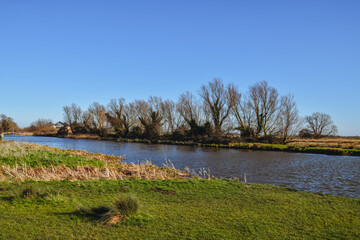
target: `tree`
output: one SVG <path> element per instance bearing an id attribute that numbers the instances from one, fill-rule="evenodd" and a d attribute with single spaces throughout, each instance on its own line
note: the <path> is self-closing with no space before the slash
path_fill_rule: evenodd
<path id="1" fill-rule="evenodd" d="M 130 105 L 125 103 L 125 99 L 124 98 L 120 98 L 118 99 L 112 99 L 110 103 L 108 105 L 108 110 L 106 114 L 107 119 L 112 127 L 113 127 L 116 133 L 117 134 L 123 137 L 127 137 L 130 131 L 130 129 L 134 123 L 134 115 Z"/>
<path id="2" fill-rule="evenodd" d="M 207 84 L 209 85 L 204 85 L 201 87 L 199 95 L 203 99 L 204 107 L 204 111 L 209 111 L 211 117 L 213 122 L 215 133 L 214 131 L 216 137 L 220 137 L 222 134 L 222 127 L 225 121 L 228 117 L 235 103 L 235 99 L 230 96 L 229 92 L 229 88 L 233 88 L 230 84 L 226 89 L 221 79 L 215 78 Z"/>
<path id="3" fill-rule="evenodd" d="M 81 123 L 82 116 L 82 112 L 81 108 L 74 103 L 70 106 L 65 106 L 63 107 L 64 115 L 64 123 L 68 126 L 70 126 L 72 132 L 74 133 L 78 133 L 83 131 L 83 127 Z"/>
<path id="4" fill-rule="evenodd" d="M 161 98 L 157 97 L 150 97 L 150 99 L 146 102 L 142 100 L 136 100 L 134 104 L 134 108 L 138 117 L 138 119 L 143 127 L 144 127 L 144 137 L 150 139 L 155 139 L 159 137 L 161 133 L 161 127 L 163 124 L 163 114 L 161 110 L 162 101 Z"/>
<path id="5" fill-rule="evenodd" d="M 29 128 L 28 127 L 29 131 L 36 133 L 34 134 L 52 134 L 57 132 L 56 128 L 53 123 L 52 120 L 48 119 L 41 119 L 41 118 L 36 121 L 31 123 L 30 127 Z"/>
<path id="6" fill-rule="evenodd" d="M 95 102 L 89 106 L 88 111 L 89 117 L 88 115 L 90 122 L 90 127 L 91 125 L 93 131 L 98 133 L 103 136 L 106 135 L 107 126 L 106 111 L 105 106 L 98 103 L 99 102 Z"/>
<path id="7" fill-rule="evenodd" d="M 278 110 L 278 93 L 276 89 L 268 85 L 267 81 L 262 81 L 255 84 L 249 88 L 249 93 L 250 105 L 253 111 L 254 111 L 256 123 L 255 134 L 257 137 L 261 132 L 266 137 L 274 133 L 276 128 L 276 114 Z"/>
<path id="8" fill-rule="evenodd" d="M 81 124 L 83 128 L 82 134 L 83 133 L 88 133 L 92 131 L 93 131 L 92 122 L 93 116 L 89 113 L 88 109 L 87 111 L 84 111 L 81 116 Z"/>
<path id="9" fill-rule="evenodd" d="M 193 94 L 188 91 L 182 94 L 181 94 L 176 105 L 176 109 L 179 114 L 184 120 L 190 129 L 190 135 L 194 137 L 198 135 L 198 128 L 202 123 L 203 119 L 201 117 L 201 112 L 202 110 L 199 103 L 196 98 Z"/>
<path id="10" fill-rule="evenodd" d="M 12 118 L 5 115 L 6 114 L 1 114 L 0 117 L 0 132 L 11 132 L 19 130 L 17 125 L 13 120 Z"/>
<path id="11" fill-rule="evenodd" d="M 251 104 L 249 100 L 245 98 L 242 98 L 242 94 L 238 91 L 236 87 L 233 86 L 229 88 L 229 93 L 234 102 L 234 104 L 232 110 L 233 114 L 236 120 L 238 125 L 237 129 L 240 130 L 241 136 L 245 138 L 248 138 L 254 135 L 253 126 L 254 121 L 253 120 L 254 116 L 254 112 L 252 108 L 251 109 Z"/>
<path id="12" fill-rule="evenodd" d="M 307 124 L 308 130 L 310 130 L 314 138 L 318 138 L 327 136 L 338 133 L 337 132 L 337 128 L 336 126 L 331 119 L 330 115 L 323 113 L 315 112 L 310 116 L 306 116 L 305 119 Z"/>
<path id="13" fill-rule="evenodd" d="M 176 104 L 171 100 L 167 100 L 163 102 L 161 106 L 164 119 L 165 132 L 169 134 L 172 133 L 179 127 L 180 123 L 180 117 L 178 111 L 176 111 Z"/>
<path id="14" fill-rule="evenodd" d="M 296 103 L 294 100 L 294 96 L 292 95 L 289 95 L 281 97 L 280 104 L 280 108 L 277 120 L 278 130 L 279 135 L 282 139 L 282 143 L 286 143 L 287 139 L 290 137 L 294 136 L 299 130 L 301 126 L 301 123 L 299 119 Z"/>

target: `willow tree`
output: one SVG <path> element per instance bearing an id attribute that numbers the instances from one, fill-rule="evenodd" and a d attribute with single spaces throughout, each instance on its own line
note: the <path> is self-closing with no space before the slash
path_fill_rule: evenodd
<path id="1" fill-rule="evenodd" d="M 215 78 L 207 84 L 209 85 L 203 85 L 200 90 L 199 94 L 203 101 L 204 107 L 204 111 L 209 111 L 213 123 L 214 129 L 214 133 L 216 137 L 220 137 L 222 134 L 222 127 L 225 121 L 228 118 L 235 103 L 235 99 L 229 94 L 229 88 L 233 88 L 229 84 L 228 87 L 225 87 L 221 79 Z"/>
<path id="2" fill-rule="evenodd" d="M 279 108 L 278 101 L 278 93 L 276 89 L 268 85 L 267 81 L 262 81 L 250 86 L 249 91 L 250 106 L 254 112 L 256 126 L 255 131 L 255 135 L 263 134 L 266 137 L 272 134 L 276 131 L 276 118 L 277 112 Z"/>
<path id="3" fill-rule="evenodd" d="M 80 132 L 82 127 L 81 125 L 82 112 L 81 108 L 74 103 L 72 105 L 63 107 L 64 117 L 64 123 L 70 127 L 73 133 L 75 133 Z"/>
<path id="4" fill-rule="evenodd" d="M 204 120 L 202 114 L 202 110 L 200 105 L 198 101 L 195 96 L 191 93 L 187 91 L 186 93 L 181 94 L 177 102 L 176 107 L 177 111 L 179 114 L 181 116 L 188 126 L 190 130 L 190 134 L 194 137 L 198 136 L 199 134 L 199 129 L 202 124 Z"/>
<path id="5" fill-rule="evenodd" d="M 139 121 L 143 127 L 144 129 L 144 136 L 145 138 L 154 139 L 159 137 L 161 133 L 161 127 L 163 124 L 163 114 L 161 110 L 162 102 L 161 98 L 157 97 L 150 97 L 150 99 L 146 102 L 142 100 L 136 100 L 134 104 L 133 105 L 137 115 Z"/>
<path id="6" fill-rule="evenodd" d="M 180 123 L 180 118 L 179 114 L 176 110 L 176 104 L 171 100 L 166 100 L 162 102 L 161 107 L 163 115 L 164 123 L 164 128 L 165 132 L 169 134 L 172 133 L 179 127 Z"/>
<path id="7" fill-rule="evenodd" d="M 241 136 L 247 138 L 252 137 L 254 134 L 253 127 L 254 129 L 254 112 L 251 106 L 251 104 L 249 100 L 246 96 L 244 98 L 242 95 L 238 90 L 236 87 L 232 86 L 229 90 L 230 95 L 233 99 L 234 101 L 234 105 L 232 111 L 235 118 L 238 126 L 237 129 L 240 130 Z"/>
<path id="8" fill-rule="evenodd" d="M 106 135 L 107 127 L 106 109 L 104 105 L 97 103 L 99 102 L 94 102 L 94 103 L 90 105 L 88 109 L 88 113 L 90 118 L 89 120 L 91 125 L 92 131 L 99 133 L 101 135 Z"/>
<path id="9" fill-rule="evenodd" d="M 294 96 L 290 94 L 286 96 L 282 96 L 280 100 L 280 107 L 277 119 L 278 133 L 279 137 L 281 137 L 283 144 L 284 142 L 285 144 L 289 137 L 291 137 L 295 135 L 299 130 L 301 126 L 301 121 L 300 121 L 297 108 L 296 103 L 294 100 Z"/>
<path id="10" fill-rule="evenodd" d="M 116 134 L 117 134 L 123 137 L 127 137 L 133 124 L 134 124 L 134 113 L 131 108 L 130 105 L 125 103 L 125 99 L 124 98 L 121 98 L 117 99 L 112 99 L 108 105 L 107 107 L 107 111 L 106 115 L 107 119 L 114 130 Z"/>

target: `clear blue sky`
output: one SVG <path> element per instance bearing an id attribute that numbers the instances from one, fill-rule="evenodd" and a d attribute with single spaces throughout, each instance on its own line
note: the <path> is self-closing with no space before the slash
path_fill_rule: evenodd
<path id="1" fill-rule="evenodd" d="M 181 93 L 187 90 L 195 92 L 204 84 L 216 77 L 222 78 L 225 83 L 234 82 L 244 92 L 257 81 L 266 80 L 282 94 L 293 93 L 301 115 L 305 116 L 317 111 L 330 114 L 342 135 L 360 135 L 360 96 L 360 1 L 333 1 L 329 0 L 319 1 L 208 1 L 170 1 L 99 1 L 82 0 L 72 1 L 0 0 L 0 112 L 12 117 L 22 128 L 39 118 L 48 118 L 54 121 L 62 120 L 62 107 L 75 102 L 84 109 L 95 100 L 105 105 L 113 98 L 124 97 L 128 102 L 137 99 L 147 99 L 151 94 L 176 100 Z"/>

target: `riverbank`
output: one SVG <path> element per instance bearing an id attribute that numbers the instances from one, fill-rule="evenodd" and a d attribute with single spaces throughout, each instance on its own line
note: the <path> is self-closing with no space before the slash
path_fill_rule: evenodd
<path id="1" fill-rule="evenodd" d="M 256 142 L 241 142 L 240 140 L 236 139 L 229 140 L 222 143 L 209 143 L 205 141 L 196 141 L 190 140 L 184 141 L 162 140 L 135 139 L 112 137 L 101 137 L 97 135 L 85 134 L 80 134 L 76 135 L 72 134 L 61 137 L 63 138 L 97 140 L 103 140 L 134 143 L 157 144 L 192 146 L 204 147 L 237 149 L 255 151 L 272 151 L 285 152 L 304 153 L 321 154 L 345 156 L 360 156 L 360 139 L 356 138 L 334 138 L 312 139 L 303 139 L 297 138 L 293 139 L 286 144 L 276 144 Z M 40 135 L 43 136 L 59 137 L 53 134 L 48 135 Z"/>
<path id="2" fill-rule="evenodd" d="M 357 239 L 360 234 L 360 199 L 343 197 L 336 197 L 331 195 L 302 192 L 289 188 L 258 184 L 244 183 L 237 180 L 192 178 L 188 173 L 167 167 L 157 167 L 147 163 L 141 165 L 121 163 L 122 157 L 103 155 L 74 150 L 65 150 L 32 144 L 8 141 L 0 142 L 0 235 L 0 239 L 158 239 L 249 239 L 330 238 Z M 138 212 L 111 226 L 103 225 L 98 211 L 111 208 L 115 198 L 123 195 L 136 197 L 140 206 Z"/>
<path id="3" fill-rule="evenodd" d="M 251 143 L 245 142 L 220 144 L 214 143 L 203 143 L 191 141 L 182 141 L 160 140 L 131 139 L 122 139 L 120 138 L 115 141 L 124 142 L 144 143 L 149 144 L 163 144 L 176 145 L 193 146 L 204 147 L 223 148 L 236 149 L 256 151 L 275 151 L 286 152 L 305 153 L 322 154 L 333 155 L 356 156 L 360 156 L 360 144 L 353 148 L 342 148 L 343 145 L 339 144 L 325 145 L 323 143 L 313 144 L 313 142 L 301 141 L 297 140 L 288 144 L 279 144 L 257 143 Z M 103 138 L 103 140 L 116 140 L 111 138 Z"/>
<path id="4" fill-rule="evenodd" d="M 97 180 L 101 179 L 105 180 L 116 179 L 116 180 L 129 178 L 152 179 L 185 179 L 189 177 L 189 173 L 175 169 L 169 166 L 158 167 L 148 162 L 141 164 L 132 164 L 122 163 L 123 157 L 106 155 L 97 153 L 89 153 L 85 151 L 73 150 L 68 150 L 33 144 L 8 141 L 0 142 L 0 181 L 7 181 L 42 180 Z"/>

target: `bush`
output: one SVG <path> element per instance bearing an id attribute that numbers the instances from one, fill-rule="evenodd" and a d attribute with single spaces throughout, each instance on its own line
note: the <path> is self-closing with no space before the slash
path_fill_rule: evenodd
<path id="1" fill-rule="evenodd" d="M 143 132 L 142 128 L 138 126 L 134 126 L 128 135 L 129 138 L 142 138 Z"/>
<path id="2" fill-rule="evenodd" d="M 183 140 L 185 138 L 186 134 L 186 129 L 183 127 L 181 127 L 177 129 L 172 133 L 171 138 L 173 140 Z"/>

